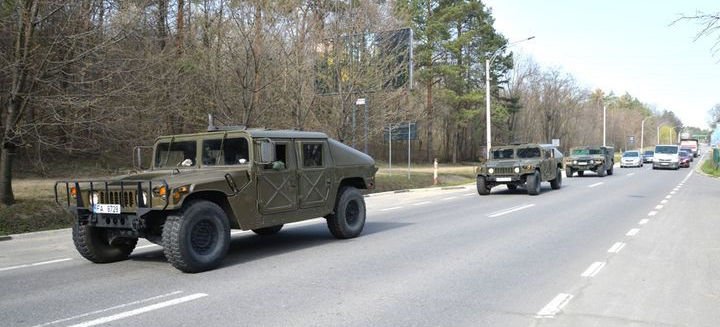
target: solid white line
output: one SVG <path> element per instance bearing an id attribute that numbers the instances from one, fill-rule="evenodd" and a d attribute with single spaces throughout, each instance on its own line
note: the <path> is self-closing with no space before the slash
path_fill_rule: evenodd
<path id="1" fill-rule="evenodd" d="M 588 187 L 592 188 L 603 184 L 603 182 L 597 182 L 599 183 L 595 183 L 588 186 Z"/>
<path id="2" fill-rule="evenodd" d="M 536 314 L 536 318 L 553 318 L 556 314 L 560 312 L 563 307 L 568 304 L 573 297 L 573 295 L 565 293 L 560 293 L 554 298 L 544 307 Z"/>
<path id="3" fill-rule="evenodd" d="M 660 203 L 663 204 L 665 204 L 669 201 L 667 199 L 663 199 L 663 201 L 662 199 Z"/>
<path id="4" fill-rule="evenodd" d="M 160 295 L 124 304 L 119 305 L 104 309 L 94 311 L 74 316 L 53 321 L 33 326 L 34 327 L 41 327 L 59 323 L 80 318 L 105 312 L 122 308 L 134 305 L 152 301 L 162 298 L 182 293 L 182 291 L 176 291 L 169 293 Z"/>
<path id="5" fill-rule="evenodd" d="M 648 223 L 649 221 L 649 219 L 642 219 L 637 223 L 640 225 L 644 225 Z"/>
<path id="6" fill-rule="evenodd" d="M 655 211 L 650 211 L 648 214 L 648 216 L 654 216 L 659 212 Z"/>
<path id="7" fill-rule="evenodd" d="M 105 317 L 70 326 L 71 327 L 88 327 L 103 324 L 148 312 L 174 305 L 176 305 L 208 296 L 208 294 L 202 293 L 198 293 L 171 300 L 132 310 Z"/>
<path id="8" fill-rule="evenodd" d="M 63 259 L 58 259 L 40 262 L 19 265 L 1 268 L 0 267 L 0 272 L 5 271 L 13 270 L 23 268 L 33 267 L 50 264 L 68 261 L 72 260 L 72 258 L 61 258 Z"/>
<path id="9" fill-rule="evenodd" d="M 595 262 L 589 266 L 581 275 L 581 277 L 588 277 L 590 278 L 595 276 L 604 267 L 606 263 L 604 262 Z"/>
<path id="10" fill-rule="evenodd" d="M 425 202 L 420 202 L 412 204 L 412 205 L 416 206 L 428 204 L 432 203 L 429 201 L 423 201 Z"/>
<path id="11" fill-rule="evenodd" d="M 380 209 L 380 211 L 387 211 L 399 209 L 404 208 L 401 206 L 397 206 L 399 207 L 392 207 L 388 208 Z"/>
<path id="12" fill-rule="evenodd" d="M 657 210 L 659 210 L 663 208 L 665 206 L 661 205 L 658 205 L 654 208 Z"/>
<path id="13" fill-rule="evenodd" d="M 529 208 L 534 206 L 536 204 L 527 204 L 529 205 L 520 206 L 507 209 L 499 211 L 497 211 L 487 216 L 491 218 L 492 218 L 500 216 L 511 213 L 517 211 Z"/>
<path id="14" fill-rule="evenodd" d="M 448 197 L 440 199 L 441 200 L 449 200 L 457 198 L 454 196 L 450 196 L 452 197 Z"/>
<path id="15" fill-rule="evenodd" d="M 611 253 L 619 253 L 622 248 L 624 248 L 625 244 L 626 243 L 621 242 L 617 242 L 613 244 L 613 246 L 606 252 Z"/>
<path id="16" fill-rule="evenodd" d="M 638 234 L 639 230 L 638 228 L 634 228 L 630 230 L 626 233 L 626 236 L 634 236 Z"/>
<path id="17" fill-rule="evenodd" d="M 627 174 L 627 176 L 632 176 L 636 174 L 634 173 L 631 173 Z"/>
<path id="18" fill-rule="evenodd" d="M 469 193 L 467 194 L 462 195 L 464 196 L 473 196 L 477 194 L 474 193 Z"/>

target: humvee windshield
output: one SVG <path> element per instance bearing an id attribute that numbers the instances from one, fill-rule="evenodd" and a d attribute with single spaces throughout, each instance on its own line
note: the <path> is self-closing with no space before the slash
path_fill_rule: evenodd
<path id="1" fill-rule="evenodd" d="M 541 156 L 541 152 L 539 148 L 519 148 L 521 149 L 517 149 L 517 154 L 518 158 L 538 158 Z"/>
<path id="2" fill-rule="evenodd" d="M 195 141 L 184 141 L 180 142 L 168 142 L 158 143 L 156 150 L 155 168 L 173 168 L 181 166 L 185 167 L 196 166 L 196 148 L 197 146 Z"/>
<path id="3" fill-rule="evenodd" d="M 514 157 L 514 150 L 512 149 L 495 149 L 497 150 L 493 150 L 493 159 L 513 159 Z"/>
<path id="4" fill-rule="evenodd" d="M 602 153 L 600 149 L 573 149 L 571 155 L 601 155 Z"/>
<path id="5" fill-rule="evenodd" d="M 245 138 L 228 138 L 226 139 L 219 139 L 203 140 L 203 148 L 202 157 L 203 165 L 207 166 L 214 165 L 236 165 L 248 163 L 249 159 L 248 143 Z"/>

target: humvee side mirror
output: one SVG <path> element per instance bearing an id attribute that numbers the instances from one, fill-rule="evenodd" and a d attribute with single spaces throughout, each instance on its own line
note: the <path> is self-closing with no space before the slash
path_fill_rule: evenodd
<path id="1" fill-rule="evenodd" d="M 259 142 L 260 146 L 260 162 L 263 163 L 270 163 L 274 161 L 275 161 L 275 148 L 273 143 L 269 140 L 263 140 Z"/>

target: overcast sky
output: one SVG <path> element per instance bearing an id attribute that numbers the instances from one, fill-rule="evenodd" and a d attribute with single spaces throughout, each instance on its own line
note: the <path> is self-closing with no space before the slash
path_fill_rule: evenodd
<path id="1" fill-rule="evenodd" d="M 714 55 L 712 49 L 715 39 L 707 37 L 694 41 L 700 27 L 696 22 L 685 22 L 672 23 L 683 14 L 692 15 L 699 11 L 709 13 L 720 12 L 720 4 L 708 0 L 698 1 L 659 1 L 641 0 L 623 1 L 617 0 L 595 1 L 559 0 L 547 1 L 518 0 L 484 0 L 492 10 L 496 29 L 511 42 L 533 36 L 537 38 L 514 46 L 510 49 L 522 56 L 529 56 L 543 67 L 555 67 L 575 77 L 580 84 L 590 89 L 598 88 L 621 95 L 627 92 L 659 110 L 672 110 L 685 125 L 708 128 L 708 110 L 720 100 L 720 53 Z"/>

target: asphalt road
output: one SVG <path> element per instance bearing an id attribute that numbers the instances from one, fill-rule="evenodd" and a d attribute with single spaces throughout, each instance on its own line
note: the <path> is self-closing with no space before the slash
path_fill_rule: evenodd
<path id="1" fill-rule="evenodd" d="M 142 241 L 128 261 L 99 265 L 83 260 L 75 251 L 68 230 L 14 236 L 12 240 L 0 242 L 0 326 L 502 326 L 717 326 L 720 322 L 720 217 L 720 182 L 689 170 L 652 170 L 648 164 L 643 168 L 615 168 L 615 175 L 601 178 L 592 175 L 565 179 L 561 190 L 552 190 L 546 182 L 539 197 L 497 186 L 490 196 L 479 197 L 473 187 L 378 195 L 366 198 L 369 218 L 362 236 L 349 240 L 334 240 L 321 219 L 286 226 L 278 235 L 261 237 L 247 232 L 235 231 L 228 256 L 219 269 L 199 274 L 184 274 L 169 266 L 160 247 Z"/>

